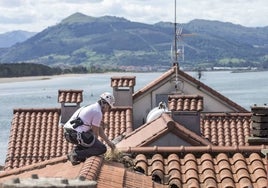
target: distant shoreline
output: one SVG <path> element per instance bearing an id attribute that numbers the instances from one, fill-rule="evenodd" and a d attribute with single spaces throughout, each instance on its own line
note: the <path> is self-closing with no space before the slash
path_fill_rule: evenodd
<path id="1" fill-rule="evenodd" d="M 39 76 L 31 76 L 15 77 L 0 77 L 0 84 L 3 83 L 21 82 L 29 81 L 46 80 L 61 77 L 72 77 L 85 76 L 91 74 L 110 74 L 115 72 L 106 72 L 104 73 L 89 73 L 81 74 L 77 74 L 71 73 L 73 74 L 61 74 L 57 75 Z M 120 72 L 116 72 L 116 74 L 120 74 Z M 123 73 L 125 73 L 124 71 Z"/>
<path id="2" fill-rule="evenodd" d="M 19 82 L 31 81 L 40 80 L 46 80 L 51 79 L 57 77 L 65 77 L 80 76 L 85 74 L 60 74 L 62 75 L 58 75 L 42 76 L 33 76 L 17 77 L 10 77 L 0 78 L 0 83 L 4 83 Z"/>

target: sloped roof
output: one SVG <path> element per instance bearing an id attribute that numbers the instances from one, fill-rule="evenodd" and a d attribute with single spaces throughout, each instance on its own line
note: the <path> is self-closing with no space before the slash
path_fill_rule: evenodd
<path id="1" fill-rule="evenodd" d="M 4 172 L 0 172 L 0 182 L 16 177 L 28 177 L 32 174 L 37 174 L 44 177 L 76 178 L 82 176 L 89 180 L 96 180 L 99 187 L 169 187 L 173 186 L 188 187 L 267 187 L 267 159 L 261 153 L 261 149 L 268 149 L 268 145 L 254 146 L 249 146 L 245 139 L 250 133 L 250 114 L 243 108 L 178 69 L 179 74 L 211 93 L 243 113 L 216 113 L 202 114 L 200 123 L 202 136 L 199 136 L 173 120 L 168 113 L 162 114 L 158 119 L 146 124 L 135 130 L 132 127 L 132 107 L 117 108 L 104 115 L 104 124 L 111 124 L 104 129 L 110 139 L 115 139 L 119 136 L 126 134 L 125 138 L 117 145 L 120 151 L 127 153 L 134 162 L 133 168 L 140 173 L 137 173 L 127 169 L 121 163 L 104 161 L 102 157 L 90 157 L 83 163 L 73 167 L 65 156 L 73 146 L 64 142 L 62 127 L 58 127 L 60 109 L 20 109 L 14 110 L 8 153 Z M 146 147 L 169 132 L 194 146 Z M 140 97 L 157 84 L 161 83 L 174 73 L 174 68 L 165 73 L 158 79 L 133 95 L 133 98 Z M 194 100 L 193 105 L 196 112 L 200 108 L 201 104 Z M 174 102 L 172 109 L 178 109 L 178 96 Z M 187 100 L 183 100 L 183 106 L 191 106 Z M 202 104 L 202 99 L 195 95 L 192 99 L 198 99 Z M 154 183 L 152 179 L 163 184 Z M 28 157 L 33 151 L 35 155 Z"/>
<path id="2" fill-rule="evenodd" d="M 266 169 L 267 161 L 260 152 L 263 146 L 224 147 L 214 146 L 192 147 L 182 146 L 180 147 L 142 147 L 121 149 L 122 151 L 135 154 L 135 169 L 140 172 L 152 177 L 152 179 L 165 185 L 180 187 L 228 187 L 232 188 L 241 187 L 247 187 L 262 188 L 267 186 L 267 180 Z M 250 151 L 250 154 L 246 154 Z"/>
<path id="3" fill-rule="evenodd" d="M 82 96 L 83 90 L 58 90 L 58 102 L 61 103 L 79 103 L 83 102 L 83 94 Z"/>
<path id="4" fill-rule="evenodd" d="M 167 133 L 171 132 L 179 137 L 191 145 L 210 145 L 211 143 L 205 139 L 199 136 L 195 133 L 189 130 L 175 121 L 173 121 L 169 114 L 165 113 L 163 113 L 160 117 L 155 120 L 145 124 L 124 137 L 122 141 L 117 144 L 117 148 L 124 147 L 135 147 L 139 146 L 140 147 L 147 146 L 151 143 L 157 140 L 164 135 L 169 134 Z"/>
<path id="5" fill-rule="evenodd" d="M 119 136 L 125 133 L 129 133 L 133 131 L 132 118 L 132 107 L 115 107 L 106 113 L 104 115 L 103 121 L 105 125 L 106 125 L 104 131 L 110 140 L 113 140 Z"/>
<path id="6" fill-rule="evenodd" d="M 121 163 L 105 161 L 102 157 L 90 157 L 84 163 L 74 166 L 68 161 L 66 156 L 59 157 L 19 168 L 0 173 L 0 184 L 13 178 L 29 178 L 33 174 L 38 174 L 39 177 L 58 177 L 72 179 L 83 177 L 87 180 L 93 180 L 97 181 L 97 187 L 103 188 L 108 187 L 118 188 L 125 187 L 176 187 L 224 187 L 226 186 L 235 188 L 236 187 L 266 187 L 267 183 L 266 170 L 267 161 L 259 151 L 265 146 L 217 147 L 219 146 L 189 147 L 180 147 L 143 147 L 122 149 L 122 152 L 126 152 L 133 155 L 133 170 L 125 168 Z M 253 153 L 247 154 L 249 150 Z M 159 182 L 160 184 L 154 182 Z"/>
<path id="7" fill-rule="evenodd" d="M 247 110 L 238 104 L 229 99 L 210 87 L 199 81 L 194 78 L 183 71 L 179 69 L 175 68 L 177 67 L 175 65 L 174 67 L 164 73 L 156 79 L 150 83 L 145 86 L 141 89 L 137 91 L 133 94 L 133 100 L 142 97 L 152 90 L 153 88 L 162 83 L 170 81 L 170 77 L 171 79 L 175 74 L 177 70 L 178 75 L 182 77 L 190 82 L 195 84 L 200 90 L 201 88 L 208 93 L 210 93 L 218 98 L 225 103 L 228 104 L 238 111 L 241 112 L 248 112 L 248 110 Z"/>
<path id="8" fill-rule="evenodd" d="M 249 143 L 245 139 L 251 135 L 250 130 L 251 120 L 252 114 L 250 113 L 209 113 L 207 114 L 203 114 L 201 118 L 201 130 L 203 137 L 210 141 L 212 144 L 222 146 L 240 146 L 249 145 Z"/>
<path id="9" fill-rule="evenodd" d="M 64 155 L 71 151 L 73 145 L 66 141 L 63 136 L 63 127 L 59 125 L 60 113 L 60 109 L 56 108 L 49 108 L 45 109 L 14 109 L 11 130 L 9 139 L 8 150 L 5 165 L 5 170 L 16 168 Z M 132 132 L 132 107 L 117 107 L 119 108 L 114 108 L 108 113 L 104 113 L 104 123 L 108 125 L 104 129 L 107 136 L 112 140 L 126 132 Z"/>
<path id="10" fill-rule="evenodd" d="M 0 172 L 0 183 L 3 183 L 14 178 L 31 178 L 32 174 L 38 174 L 39 177 L 44 177 L 49 178 L 54 177 L 58 177 L 70 179 L 76 179 L 83 176 L 86 180 L 97 181 L 97 188 L 109 188 L 111 187 L 116 188 L 129 187 L 127 188 L 140 187 L 145 187 L 160 188 L 164 187 L 163 185 L 153 182 L 150 177 L 137 172 L 127 170 L 122 164 L 114 162 L 108 162 L 104 161 L 102 157 L 92 157 L 88 158 L 85 162 L 78 165 L 74 166 L 68 161 L 66 156 L 63 156 L 52 159 L 19 168 L 3 172 Z"/>
<path id="11" fill-rule="evenodd" d="M 16 168 L 50 159 L 61 156 L 67 153 L 72 149 L 72 145 L 65 141 L 63 134 L 63 129 L 59 125 L 60 109 L 54 108 L 50 108 L 48 109 L 14 109 L 10 135 L 9 139 L 7 156 L 5 163 L 5 170 Z"/>

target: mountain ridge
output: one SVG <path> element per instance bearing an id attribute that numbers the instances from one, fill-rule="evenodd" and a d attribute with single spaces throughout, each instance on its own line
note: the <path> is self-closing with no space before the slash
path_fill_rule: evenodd
<path id="1" fill-rule="evenodd" d="M 21 42 L 25 41 L 26 40 L 36 34 L 36 32 L 32 32 L 21 30 L 16 30 L 12 31 L 0 34 L 0 48 L 5 48 L 10 47 L 15 44 Z"/>
<path id="2" fill-rule="evenodd" d="M 166 22 L 160 22 L 153 24 L 148 24 L 130 21 L 124 18 L 110 16 L 94 17 L 79 13 L 75 13 L 62 20 L 59 24 L 49 27 L 23 42 L 14 45 L 0 52 L 0 63 L 23 62 L 33 62 L 45 64 L 50 66 L 65 65 L 82 65 L 87 67 L 96 66 L 106 66 L 110 67 L 121 66 L 144 66 L 167 65 L 171 62 L 170 55 L 170 46 L 172 45 L 174 36 L 174 27 L 172 23 Z M 212 21 L 197 19 L 183 24 L 178 24 L 178 26 L 183 28 L 183 33 L 194 33 L 194 36 L 183 38 L 185 49 L 185 65 L 196 66 L 221 65 L 222 62 L 227 61 L 223 64 L 230 64 L 230 59 L 236 59 L 244 66 L 250 65 L 267 66 L 268 36 L 264 33 L 268 33 L 268 27 L 256 28 L 246 27 L 228 22 Z M 231 64 L 237 64 L 237 62 L 231 62 Z"/>

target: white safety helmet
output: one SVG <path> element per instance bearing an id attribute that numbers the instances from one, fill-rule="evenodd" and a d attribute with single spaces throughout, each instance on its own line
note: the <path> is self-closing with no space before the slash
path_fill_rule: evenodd
<path id="1" fill-rule="evenodd" d="M 100 95 L 101 100 L 102 99 L 108 103 L 112 108 L 115 102 L 115 99 L 113 95 L 111 93 L 107 92 L 106 92 Z"/>

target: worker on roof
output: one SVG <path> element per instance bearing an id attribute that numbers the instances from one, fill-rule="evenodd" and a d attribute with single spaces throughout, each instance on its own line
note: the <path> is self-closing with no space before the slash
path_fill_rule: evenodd
<path id="1" fill-rule="evenodd" d="M 102 118 L 104 113 L 109 111 L 113 107 L 115 100 L 113 94 L 106 92 L 100 95 L 100 99 L 95 103 L 90 105 L 84 106 L 78 109 L 67 122 L 64 126 L 64 136 L 67 141 L 76 145 L 74 148 L 67 156 L 73 165 L 79 164 L 80 162 L 84 162 L 88 157 L 93 156 L 104 154 L 107 150 L 106 146 L 100 141 L 98 139 L 99 136 L 105 141 L 112 150 L 116 148 L 113 142 L 111 142 L 105 134 L 102 125 Z"/>

